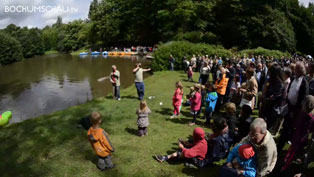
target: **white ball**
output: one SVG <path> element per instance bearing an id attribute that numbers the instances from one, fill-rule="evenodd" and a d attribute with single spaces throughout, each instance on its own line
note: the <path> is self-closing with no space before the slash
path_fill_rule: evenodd
<path id="1" fill-rule="evenodd" d="M 163 105 L 162 101 L 161 103 L 160 101 L 160 105 Z"/>

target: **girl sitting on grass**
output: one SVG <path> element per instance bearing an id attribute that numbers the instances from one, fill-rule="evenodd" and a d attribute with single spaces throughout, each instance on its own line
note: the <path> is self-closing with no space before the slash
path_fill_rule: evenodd
<path id="1" fill-rule="evenodd" d="M 179 116 L 180 112 L 180 107 L 182 102 L 183 94 L 183 86 L 181 82 L 179 81 L 177 82 L 176 83 L 176 89 L 174 94 L 172 98 L 172 101 L 174 109 L 173 115 L 169 118 L 174 118 Z"/>
<path id="2" fill-rule="evenodd" d="M 143 136 L 148 134 L 147 129 L 147 128 L 149 124 L 148 114 L 152 113 L 151 112 L 151 111 L 148 107 L 145 100 L 141 100 L 140 103 L 140 109 L 137 109 L 136 113 L 138 116 L 137 125 L 138 123 L 138 136 L 143 137 Z"/>

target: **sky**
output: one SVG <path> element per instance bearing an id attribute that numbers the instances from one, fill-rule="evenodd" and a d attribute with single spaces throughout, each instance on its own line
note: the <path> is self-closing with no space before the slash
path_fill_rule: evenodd
<path id="1" fill-rule="evenodd" d="M 63 23 L 67 23 L 76 19 L 86 19 L 88 16 L 89 7 L 91 0 L 0 0 L 0 29 L 4 28 L 8 25 L 13 23 L 14 24 L 22 27 L 26 26 L 30 28 L 35 27 L 42 28 L 47 25 L 51 25 L 55 23 L 58 16 L 61 16 L 63 20 Z M 314 3 L 314 0 L 299 0 L 300 4 L 307 6 L 309 2 Z"/>
<path id="2" fill-rule="evenodd" d="M 88 16 L 89 8 L 91 0 L 0 0 L 0 29 L 4 28 L 8 25 L 12 23 L 19 26 L 26 26 L 30 28 L 35 27 L 43 28 L 47 25 L 51 25 L 55 23 L 58 16 L 62 17 L 64 23 L 72 21 L 76 19 L 86 19 Z"/>

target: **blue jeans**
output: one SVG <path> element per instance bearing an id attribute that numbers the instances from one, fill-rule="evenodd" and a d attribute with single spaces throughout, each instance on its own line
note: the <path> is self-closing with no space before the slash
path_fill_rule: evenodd
<path id="1" fill-rule="evenodd" d="M 135 82 L 135 85 L 137 89 L 138 96 L 139 98 L 137 99 L 142 100 L 144 96 L 145 87 L 143 82 Z"/>
<path id="2" fill-rule="evenodd" d="M 117 86 L 113 85 L 113 88 L 114 96 L 117 100 L 118 99 L 120 98 L 120 86 Z"/>

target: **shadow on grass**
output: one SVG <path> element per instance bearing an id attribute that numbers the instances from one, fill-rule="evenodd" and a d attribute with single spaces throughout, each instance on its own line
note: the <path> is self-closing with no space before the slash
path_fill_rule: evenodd
<path id="1" fill-rule="evenodd" d="M 128 128 L 125 128 L 125 131 L 132 135 L 134 135 L 138 136 L 138 130 L 136 129 L 130 128 L 126 127 Z"/>
<path id="2" fill-rule="evenodd" d="M 220 166 L 214 165 L 212 166 L 203 168 L 191 167 L 193 168 L 189 167 L 185 167 L 182 169 L 182 173 L 186 174 L 188 176 L 202 177 L 211 176 L 215 176 L 215 177 L 219 175 L 219 170 Z"/>
<path id="3" fill-rule="evenodd" d="M 138 100 L 138 97 L 136 96 L 130 95 L 126 95 L 128 96 L 121 96 L 121 99 L 133 99 Z"/>
<path id="4" fill-rule="evenodd" d="M 172 114 L 172 112 L 173 110 L 169 108 L 161 108 L 161 110 L 156 110 L 155 112 L 164 116 L 171 116 Z"/>

